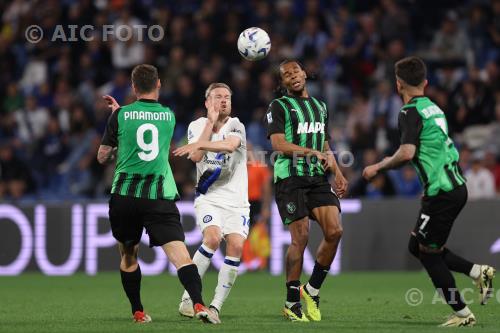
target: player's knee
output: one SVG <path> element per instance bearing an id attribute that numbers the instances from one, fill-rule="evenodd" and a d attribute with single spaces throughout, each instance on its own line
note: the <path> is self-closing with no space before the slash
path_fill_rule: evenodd
<path id="1" fill-rule="evenodd" d="M 291 246 L 294 246 L 300 249 L 304 249 L 307 245 L 308 241 L 308 233 L 302 233 L 293 237 L 292 236 Z"/>
<path id="2" fill-rule="evenodd" d="M 408 246 L 408 249 L 411 254 L 417 258 L 419 258 L 420 251 L 419 250 L 419 244 L 416 237 L 412 235 L 410 238 Z"/>
<path id="3" fill-rule="evenodd" d="M 234 257 L 241 257 L 241 256 L 243 252 L 243 243 L 227 243 L 226 250 L 226 255 Z"/>
<path id="4" fill-rule="evenodd" d="M 220 244 L 222 238 L 220 237 L 222 236 L 214 233 L 208 233 L 204 235 L 203 240 L 203 244 L 213 250 L 217 250 Z"/>
<path id="5" fill-rule="evenodd" d="M 324 236 L 326 242 L 339 242 L 343 234 L 343 229 L 341 226 L 337 226 L 339 227 L 331 228 L 328 230 L 326 232 Z"/>
<path id="6" fill-rule="evenodd" d="M 137 252 L 135 251 L 131 251 L 125 252 L 126 251 L 122 252 L 121 257 L 120 269 L 124 271 L 134 271 L 137 267 L 138 263 L 137 256 Z"/>

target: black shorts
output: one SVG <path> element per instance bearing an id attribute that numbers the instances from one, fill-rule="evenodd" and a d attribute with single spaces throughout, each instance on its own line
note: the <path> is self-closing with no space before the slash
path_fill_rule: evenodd
<path id="1" fill-rule="evenodd" d="M 180 220 L 180 215 L 174 201 L 169 200 L 149 199 L 137 198 L 112 194 L 109 203 L 109 216 L 112 233 L 115 239 L 127 246 L 132 246 L 139 243 L 143 232 L 143 228 L 145 228 L 150 240 L 150 247 L 157 246 L 161 246 L 172 241 L 184 241 L 185 237 L 183 229 Z"/>
<path id="2" fill-rule="evenodd" d="M 328 206 L 336 206 L 340 210 L 340 203 L 338 198 L 331 186 L 326 177 L 322 176 L 293 176 L 285 179 L 281 180 L 275 184 L 275 192 L 276 201 L 280 215 L 284 224 L 289 224 L 294 221 L 308 216 L 312 219 L 316 219 L 312 214 L 312 210 L 317 207 Z"/>
<path id="3" fill-rule="evenodd" d="M 467 189 L 465 185 L 462 185 L 449 192 L 440 192 L 438 195 L 430 197 L 423 197 L 421 203 L 421 209 L 417 223 L 413 232 L 419 243 L 430 248 L 439 249 L 444 246 L 448 238 L 455 220 L 465 205 L 467 200 Z"/>

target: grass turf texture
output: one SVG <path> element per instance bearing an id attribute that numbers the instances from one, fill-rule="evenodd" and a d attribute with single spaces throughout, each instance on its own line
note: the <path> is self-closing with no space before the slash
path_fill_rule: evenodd
<path id="1" fill-rule="evenodd" d="M 153 322 L 145 325 L 132 324 L 129 304 L 122 290 L 119 273 L 111 273 L 102 273 L 94 277 L 79 275 L 68 277 L 48 277 L 37 274 L 28 274 L 16 277 L 0 277 L 0 332 L 18 333 L 41 332 L 108 332 L 228 332 L 406 332 L 463 332 L 464 329 L 439 329 L 435 326 L 444 321 L 444 317 L 452 312 L 450 308 L 440 302 L 432 304 L 434 294 L 431 283 L 424 273 L 345 273 L 335 277 L 328 277 L 321 291 L 321 305 L 323 321 L 315 323 L 291 323 L 284 320 L 281 313 L 285 295 L 284 277 L 273 277 L 265 273 L 246 274 L 239 277 L 221 313 L 222 325 L 215 326 L 205 325 L 196 320 L 180 317 L 177 310 L 181 293 L 180 284 L 176 277 L 168 276 L 142 277 L 142 298 L 146 311 L 153 317 Z M 474 297 L 467 295 L 468 299 L 475 299 L 470 306 L 479 323 L 467 332 L 498 332 L 498 316 L 500 306 L 495 296 L 487 306 L 480 306 L 474 289 Z M 409 288 L 420 288 L 424 293 L 423 305 L 412 307 L 405 302 L 405 294 Z M 216 273 L 210 272 L 204 279 L 204 298 L 208 302 L 212 299 L 217 277 Z M 457 275 L 458 288 L 472 288 L 470 279 Z"/>

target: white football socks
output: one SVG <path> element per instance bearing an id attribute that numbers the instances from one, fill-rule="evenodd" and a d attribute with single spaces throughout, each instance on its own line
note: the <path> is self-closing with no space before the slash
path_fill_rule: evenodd
<path id="1" fill-rule="evenodd" d="M 470 309 L 467 306 L 461 310 L 456 312 L 456 315 L 463 318 L 469 316 L 471 313 Z"/>
<path id="2" fill-rule="evenodd" d="M 213 255 L 215 251 L 207 247 L 206 245 L 202 244 L 196 252 L 192 259 L 193 263 L 197 266 L 198 272 L 201 278 L 203 277 L 210 265 L 210 262 Z M 189 299 L 189 294 L 185 290 L 182 296 L 182 300 Z"/>
<path id="3" fill-rule="evenodd" d="M 308 293 L 310 293 L 308 294 L 312 296 L 316 296 L 318 295 L 320 290 L 313 287 L 308 283 L 307 283 L 305 287 L 306 288 Z"/>
<path id="4" fill-rule="evenodd" d="M 477 264 L 474 264 L 469 274 L 469 275 L 472 279 L 476 279 L 480 277 L 481 271 L 481 266 Z"/>
<path id="5" fill-rule="evenodd" d="M 236 279 L 238 274 L 238 269 L 240 262 L 240 258 L 234 257 L 226 256 L 223 264 L 220 269 L 218 277 L 218 283 L 215 292 L 214 298 L 210 305 L 215 307 L 216 309 L 220 311 L 224 302 L 227 298 Z"/>

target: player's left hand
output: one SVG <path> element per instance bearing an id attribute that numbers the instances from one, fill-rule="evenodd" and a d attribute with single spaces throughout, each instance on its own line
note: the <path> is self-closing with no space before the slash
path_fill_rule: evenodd
<path id="1" fill-rule="evenodd" d="M 378 174 L 379 169 L 377 164 L 372 165 L 368 166 L 363 170 L 363 176 L 368 182 Z"/>
<path id="2" fill-rule="evenodd" d="M 115 99 L 115 98 L 109 95 L 104 95 L 103 98 L 107 103 L 109 108 L 114 112 L 119 108 L 120 108 L 120 106 Z"/>
<path id="3" fill-rule="evenodd" d="M 183 156 L 187 155 L 188 160 L 194 153 L 199 150 L 199 146 L 198 142 L 196 142 L 194 143 L 188 144 L 178 148 L 173 151 L 174 156 Z"/>
<path id="4" fill-rule="evenodd" d="M 339 198 L 342 198 L 345 194 L 347 190 L 348 185 L 348 181 L 347 180 L 339 170 L 335 177 L 335 191 Z"/>

